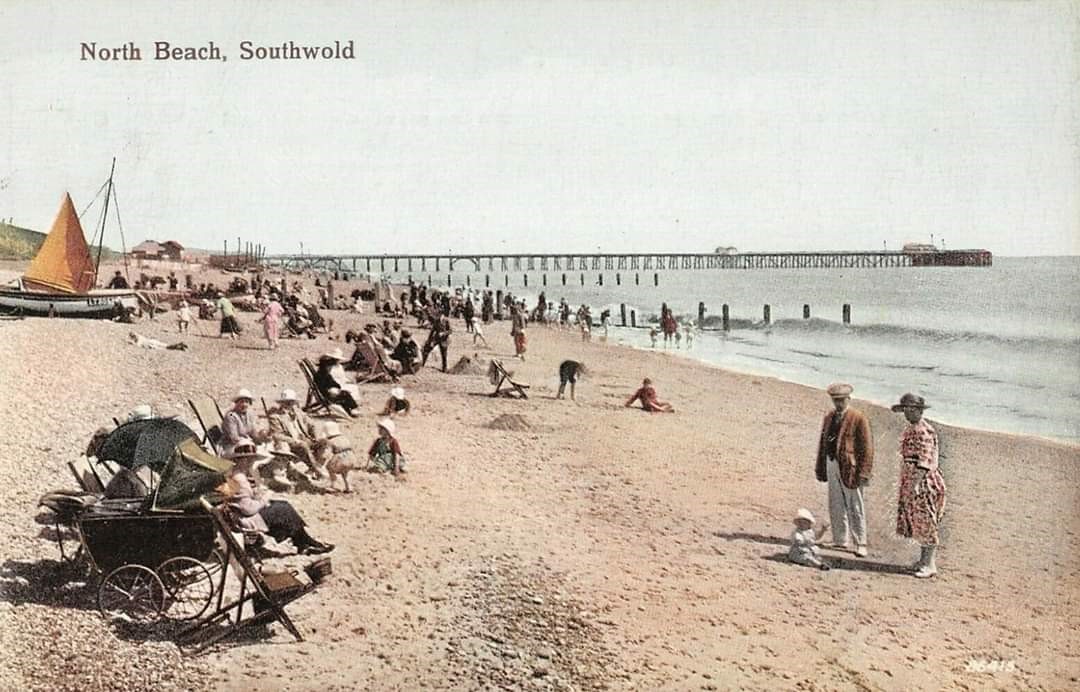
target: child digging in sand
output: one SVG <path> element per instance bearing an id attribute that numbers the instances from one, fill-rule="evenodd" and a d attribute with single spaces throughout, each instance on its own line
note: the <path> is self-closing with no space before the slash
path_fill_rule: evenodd
<path id="1" fill-rule="evenodd" d="M 830 570 L 829 565 L 822 560 L 816 543 L 829 527 L 827 522 L 816 529 L 814 528 L 815 520 L 811 512 L 804 508 L 800 508 L 794 520 L 796 528 L 792 533 L 791 544 L 788 555 L 789 561 L 802 565 L 816 567 L 822 570 Z"/>

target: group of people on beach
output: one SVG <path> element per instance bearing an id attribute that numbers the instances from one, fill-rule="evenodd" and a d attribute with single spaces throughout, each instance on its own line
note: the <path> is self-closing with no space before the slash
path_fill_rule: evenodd
<path id="1" fill-rule="evenodd" d="M 816 479 L 828 486 L 828 502 L 834 549 L 853 552 L 855 556 L 863 558 L 869 555 L 864 493 L 872 478 L 874 461 L 874 444 L 867 416 L 849 405 L 853 387 L 846 383 L 834 383 L 826 389 L 833 402 L 833 408 L 824 417 L 821 428 L 815 470 Z M 907 423 L 899 442 L 901 462 L 896 524 L 896 534 L 920 545 L 920 556 L 910 569 L 916 578 L 930 578 L 938 573 L 936 555 L 940 540 L 940 527 L 945 507 L 946 489 L 939 463 L 938 435 L 923 415 L 929 406 L 921 396 L 907 392 L 891 410 L 904 414 Z M 796 515 L 789 558 L 797 563 L 828 570 L 830 564 L 822 558 L 817 542 L 829 527 L 829 522 L 815 527 L 816 521 L 811 512 L 803 507 Z"/>

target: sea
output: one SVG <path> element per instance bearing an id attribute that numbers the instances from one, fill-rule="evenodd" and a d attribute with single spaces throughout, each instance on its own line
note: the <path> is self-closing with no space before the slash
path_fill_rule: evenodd
<path id="1" fill-rule="evenodd" d="M 736 371 L 821 387 L 838 380 L 853 384 L 856 397 L 889 406 L 905 392 L 919 393 L 931 406 L 928 417 L 948 424 L 1080 443 L 1080 256 L 1023 258 L 995 257 L 993 267 L 836 269 L 669 270 L 657 272 L 657 286 L 652 271 L 620 272 L 618 286 L 614 271 L 567 272 L 567 285 L 562 285 L 562 272 L 535 272 L 523 273 L 454 273 L 448 278 L 451 285 L 484 288 L 485 281 L 526 301 L 531 310 L 542 290 L 549 302 L 565 298 L 573 308 L 586 304 L 597 322 L 603 309 L 612 310 L 608 340 L 643 349 L 652 348 L 647 326 L 657 322 L 661 304 L 666 303 L 683 323 L 692 320 L 696 328 L 692 347 L 667 347 L 678 355 Z M 620 303 L 635 314 L 639 329 L 621 328 Z M 729 307 L 729 332 L 719 328 L 724 304 Z M 431 276 L 434 287 L 446 287 L 447 275 Z M 843 305 L 850 304 L 851 324 L 842 323 Z M 698 323 L 698 303 L 706 304 L 705 321 Z M 387 275 L 393 281 L 408 280 L 403 273 Z M 427 283 L 429 277 L 413 273 L 411 278 Z M 770 307 L 771 322 L 764 322 L 765 305 Z M 804 320 L 804 306 L 809 304 L 811 317 Z"/>

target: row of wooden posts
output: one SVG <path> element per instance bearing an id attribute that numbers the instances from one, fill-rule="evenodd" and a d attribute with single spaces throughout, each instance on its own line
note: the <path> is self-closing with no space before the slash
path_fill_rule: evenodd
<path id="1" fill-rule="evenodd" d="M 627 309 L 624 302 L 620 307 L 621 326 L 637 328 L 636 311 L 632 309 L 629 312 L 629 326 L 627 322 Z M 721 312 L 722 330 L 730 331 L 730 309 L 728 304 L 723 304 Z M 842 324 L 851 324 L 851 305 L 845 303 L 842 307 Z M 698 309 L 698 326 L 701 327 L 704 323 L 706 307 L 704 302 L 699 302 Z M 771 305 L 765 304 L 763 308 L 763 323 L 767 325 L 771 324 Z M 803 304 L 803 319 L 811 319 L 811 310 L 809 304 Z"/>

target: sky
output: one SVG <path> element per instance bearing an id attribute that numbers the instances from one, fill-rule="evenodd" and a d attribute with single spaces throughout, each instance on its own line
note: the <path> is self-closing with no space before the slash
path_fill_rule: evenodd
<path id="1" fill-rule="evenodd" d="M 188 2 L 160 3 L 2 0 L 0 9 L 0 163 L 0 219 L 47 231 L 67 190 L 80 211 L 93 199 L 117 157 L 115 182 L 126 247 L 149 238 L 216 250 L 241 238 L 278 253 L 403 253 L 710 252 L 719 245 L 746 251 L 873 250 L 933 239 L 949 248 L 987 248 L 999 255 L 1080 255 L 1080 5 L 1070 2 L 1015 1 L 623 2 Z M 354 60 L 241 60 L 241 41 L 268 47 L 289 40 L 308 46 L 353 41 Z M 216 43 L 226 61 L 155 61 L 154 41 L 194 47 Z M 143 61 L 81 61 L 81 43 L 120 47 L 129 40 L 142 49 Z M 110 223 L 105 244 L 120 247 L 119 229 Z"/>

